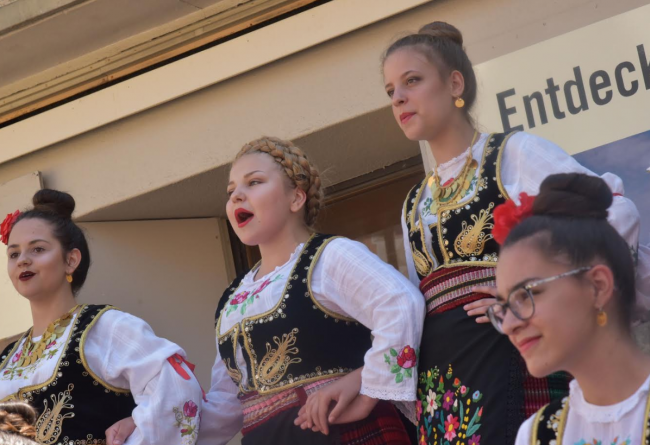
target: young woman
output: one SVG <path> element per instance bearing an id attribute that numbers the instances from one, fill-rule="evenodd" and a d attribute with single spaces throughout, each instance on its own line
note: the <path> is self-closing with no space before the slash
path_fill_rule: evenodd
<path id="1" fill-rule="evenodd" d="M 17 291 L 30 302 L 34 326 L 23 336 L 0 353 L 0 401 L 21 401 L 29 403 L 37 412 L 35 440 L 42 444 L 103 444 L 106 429 L 118 420 L 132 416 L 136 428 L 127 444 L 194 444 L 197 439 L 202 392 L 185 361 L 185 352 L 175 344 L 156 336 L 143 320 L 108 306 L 77 304 L 74 298 L 85 282 L 90 264 L 90 254 L 83 231 L 70 219 L 76 203 L 70 195 L 52 190 L 40 190 L 33 198 L 34 209 L 9 215 L 2 224 L 1 237 L 7 248 L 9 277 Z"/>
<path id="2" fill-rule="evenodd" d="M 506 205 L 496 210 L 494 232 L 503 244 L 497 269 L 498 302 L 489 308 L 488 314 L 497 330 L 507 335 L 523 357 L 531 374 L 540 378 L 558 371 L 567 371 L 576 378 L 570 383 L 570 397 L 552 402 L 523 424 L 517 437 L 516 445 L 585 444 L 643 445 L 650 442 L 650 359 L 636 344 L 630 331 L 635 299 L 635 271 L 628 245 L 606 220 L 612 201 L 611 191 L 605 182 L 598 178 L 579 174 L 552 175 L 543 182 L 538 197 L 524 200 L 523 206 Z"/>
<path id="3" fill-rule="evenodd" d="M 492 233 L 494 208 L 509 199 L 516 199 L 521 192 L 535 194 L 544 177 L 553 172 L 590 172 L 551 142 L 526 133 L 488 134 L 477 131 L 468 112 L 476 99 L 477 83 L 472 66 L 463 48 L 461 33 L 450 24 L 435 22 L 425 26 L 417 33 L 400 38 L 387 49 L 383 62 L 385 86 L 397 123 L 409 139 L 427 141 L 437 164 L 423 182 L 415 186 L 406 199 L 403 214 L 403 228 L 411 281 L 419 286 L 426 300 L 426 316 L 419 365 L 417 414 L 420 443 L 479 444 L 513 444 L 519 426 L 527 416 L 552 399 L 565 395 L 568 389 L 568 379 L 560 374 L 537 380 L 528 374 L 517 350 L 504 338 L 490 328 L 484 312 L 494 300 L 489 298 L 500 253 Z M 633 204 L 624 198 L 621 180 L 609 174 L 604 177 L 615 195 L 609 220 L 630 241 L 630 248 L 637 248 L 639 215 Z"/>
<path id="4" fill-rule="evenodd" d="M 288 142 L 273 138 L 264 138 L 244 145 L 232 166 L 228 191 L 227 216 L 242 243 L 259 246 L 262 259 L 251 271 L 236 279 L 223 295 L 216 314 L 217 356 L 212 375 L 212 387 L 205 403 L 199 443 L 209 445 L 226 443 L 243 425 L 243 444 L 409 444 L 405 429 L 391 401 L 413 402 L 415 398 L 417 353 L 423 320 L 423 303 L 421 295 L 399 272 L 376 257 L 363 244 L 347 239 L 316 234 L 311 229 L 320 210 L 322 194 L 318 172 L 300 149 Z M 302 429 L 293 424 L 300 408 L 319 388 L 335 388 L 358 382 L 361 388 L 338 419 L 342 424 L 328 429 L 326 420 L 321 424 L 327 435 Z M 320 412 L 317 405 L 312 413 L 319 421 L 329 414 L 326 405 Z"/>

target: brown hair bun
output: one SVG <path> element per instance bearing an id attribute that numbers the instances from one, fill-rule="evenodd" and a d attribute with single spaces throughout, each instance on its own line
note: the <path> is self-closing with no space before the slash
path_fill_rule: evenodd
<path id="1" fill-rule="evenodd" d="M 541 184 L 539 194 L 536 198 L 533 207 L 533 213 L 537 215 L 560 216 L 579 218 L 606 219 L 608 215 L 608 209 L 613 201 L 613 195 L 611 190 L 602 178 L 576 173 L 564 173 L 549 176 Z"/>
<path id="2" fill-rule="evenodd" d="M 432 37 L 443 39 L 448 39 L 461 46 L 463 45 L 463 40 L 462 33 L 455 27 L 445 22 L 436 21 L 425 25 L 418 31 L 418 34 L 431 36 Z"/>
<path id="3" fill-rule="evenodd" d="M 33 204 L 35 210 L 54 214 L 65 219 L 70 219 L 76 204 L 74 199 L 70 194 L 56 190 L 46 189 L 42 189 L 35 193 L 32 200 Z"/>
<path id="4" fill-rule="evenodd" d="M 35 439 L 36 433 L 34 426 L 36 419 L 36 413 L 32 407 L 25 403 L 4 403 L 0 405 L 0 432 L 6 433 L 15 434 L 31 439 Z"/>

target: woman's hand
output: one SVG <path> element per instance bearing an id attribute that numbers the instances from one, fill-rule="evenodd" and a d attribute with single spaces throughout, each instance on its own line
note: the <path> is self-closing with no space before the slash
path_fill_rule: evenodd
<path id="1" fill-rule="evenodd" d="M 322 431 L 325 435 L 329 434 L 329 424 L 348 423 L 365 418 L 374 407 L 377 401 L 366 396 L 359 395 L 361 384 L 361 373 L 364 368 L 359 368 L 346 376 L 310 395 L 306 403 L 301 409 L 298 416 L 294 423 L 304 429 L 310 428 L 315 432 Z"/>
<path id="2" fill-rule="evenodd" d="M 490 295 L 495 298 L 486 298 L 472 302 L 464 306 L 463 309 L 467 312 L 468 316 L 479 316 L 476 320 L 477 323 L 490 323 L 490 321 L 486 314 L 489 307 L 497 302 L 496 298 L 497 294 L 496 286 L 477 286 L 472 289 L 473 293 L 478 293 Z"/>
<path id="3" fill-rule="evenodd" d="M 106 430 L 106 445 L 122 445 L 135 430 L 136 426 L 132 417 L 128 417 L 119 421 Z"/>

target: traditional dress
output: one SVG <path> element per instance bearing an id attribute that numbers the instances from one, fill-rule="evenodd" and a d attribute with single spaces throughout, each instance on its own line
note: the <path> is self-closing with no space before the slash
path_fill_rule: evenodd
<path id="1" fill-rule="evenodd" d="M 263 277 L 254 279 L 258 267 L 233 282 L 223 295 L 216 312 L 217 356 L 212 377 L 212 387 L 207 396 L 199 442 L 203 445 L 225 444 L 243 425 L 243 444 L 410 444 L 405 429 L 391 401 L 413 406 L 416 394 L 417 373 L 415 369 L 424 313 L 423 299 L 417 289 L 393 267 L 385 264 L 362 244 L 348 239 L 313 235 L 307 243 L 300 245 L 285 264 Z M 361 394 L 381 400 L 368 418 L 358 422 L 333 427 L 329 436 L 302 430 L 293 423 L 308 395 L 363 365 Z"/>
<path id="2" fill-rule="evenodd" d="M 516 441 L 516 445 L 631 445 L 650 445 L 650 375 L 635 393 L 622 402 L 609 406 L 597 406 L 587 402 L 577 381 L 571 381 L 569 397 L 552 402 L 526 421 L 521 427 Z"/>
<path id="3" fill-rule="evenodd" d="M 508 199 L 516 199 L 522 191 L 535 196 L 543 179 L 550 174 L 564 172 L 592 173 L 555 145 L 538 137 L 524 133 L 506 134 L 481 134 L 475 144 L 458 157 L 438 167 L 439 184 L 431 173 L 409 193 L 404 206 L 403 228 L 409 275 L 413 283 L 419 285 L 426 301 L 427 311 L 420 355 L 417 412 L 420 441 L 427 444 L 513 444 L 520 424 L 529 416 L 551 400 L 565 396 L 568 391 L 568 378 L 562 374 L 536 380 L 528 374 L 524 362 L 506 336 L 501 335 L 489 324 L 477 324 L 462 306 L 487 296 L 471 292 L 473 286 L 493 284 L 499 248 L 491 233 L 494 208 Z M 607 173 L 603 177 L 615 195 L 609 220 L 630 243 L 632 251 L 638 246 L 639 216 L 633 204 L 623 197 L 622 183 L 618 177 Z"/>
<path id="4" fill-rule="evenodd" d="M 185 353 L 179 346 L 156 336 L 143 320 L 109 306 L 95 305 L 82 305 L 75 313 L 52 326 L 45 334 L 50 336 L 43 352 L 37 360 L 25 359 L 30 354 L 25 348 L 29 333 L 5 349 L 0 355 L 0 401 L 25 401 L 38 411 L 36 440 L 41 444 L 106 445 L 105 430 L 121 419 L 132 416 L 137 430 L 128 438 L 127 445 L 163 444 L 195 444 L 198 433 L 202 390 L 185 361 Z M 41 341 L 39 337 L 30 340 L 34 343 Z"/>

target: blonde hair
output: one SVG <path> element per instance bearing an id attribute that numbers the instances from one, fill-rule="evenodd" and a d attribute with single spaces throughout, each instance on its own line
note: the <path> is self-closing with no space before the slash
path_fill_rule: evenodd
<path id="1" fill-rule="evenodd" d="M 319 171 L 314 166 L 308 159 L 305 153 L 291 142 L 273 137 L 263 137 L 244 145 L 237 155 L 235 161 L 248 154 L 265 153 L 272 157 L 281 167 L 290 181 L 293 187 L 298 187 L 306 193 L 305 214 L 304 218 L 307 226 L 312 227 L 316 220 L 322 206 L 323 196 Z"/>
<path id="2" fill-rule="evenodd" d="M 34 426 L 36 419 L 36 413 L 32 407 L 24 403 L 15 402 L 0 404 L 0 433 L 15 434 L 30 439 L 35 439 L 36 435 L 36 430 Z"/>

